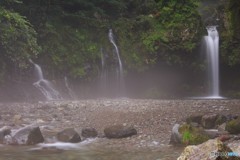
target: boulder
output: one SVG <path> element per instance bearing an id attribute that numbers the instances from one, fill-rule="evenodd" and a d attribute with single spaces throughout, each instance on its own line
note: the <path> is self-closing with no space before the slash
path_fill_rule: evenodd
<path id="1" fill-rule="evenodd" d="M 216 119 L 217 121 L 218 115 L 216 114 L 207 114 L 209 115 L 204 115 L 202 118 L 201 123 L 203 127 L 207 129 L 211 129 L 215 127 Z"/>
<path id="2" fill-rule="evenodd" d="M 201 124 L 201 121 L 203 116 L 201 115 L 192 115 L 186 119 L 186 122 L 189 124 L 193 122 L 194 123 Z"/>
<path id="3" fill-rule="evenodd" d="M 111 126 L 104 129 L 104 133 L 107 138 L 123 138 L 132 136 L 137 134 L 137 133 L 136 129 L 131 126 L 125 125 L 127 126 L 121 125 L 113 125 L 115 126 Z"/>
<path id="4" fill-rule="evenodd" d="M 209 140 L 199 145 L 195 145 L 187 146 L 184 150 L 180 156 L 177 160 L 224 160 L 226 159 L 231 160 L 240 159 L 237 157 L 230 157 L 223 155 L 224 156 L 219 156 L 218 153 L 221 153 L 232 152 L 232 150 L 222 142 L 220 140 L 216 139 L 211 139 L 213 140 Z"/>
<path id="5" fill-rule="evenodd" d="M 0 143 L 3 143 L 4 141 L 5 136 L 12 134 L 11 133 L 11 127 L 9 126 L 5 126 L 1 128 L 0 129 Z"/>
<path id="6" fill-rule="evenodd" d="M 83 129 L 82 130 L 81 135 L 83 136 L 81 137 L 88 138 L 93 138 L 98 136 L 98 132 L 97 131 L 95 128 L 85 128 Z"/>
<path id="7" fill-rule="evenodd" d="M 179 124 L 175 124 L 172 129 L 170 141 L 170 144 L 181 144 L 182 142 L 182 136 L 179 132 L 179 129 L 180 125 Z"/>
<path id="8" fill-rule="evenodd" d="M 238 119 L 234 119 L 228 122 L 227 121 L 226 128 L 226 129 L 229 133 L 234 134 L 240 134 L 240 117 L 236 118 Z"/>
<path id="9" fill-rule="evenodd" d="M 65 129 L 62 131 L 58 133 L 57 134 L 57 139 L 62 142 L 66 142 L 77 143 L 81 141 L 81 139 L 79 135 L 75 130 L 74 128 L 69 128 Z"/>
<path id="10" fill-rule="evenodd" d="M 41 132 L 39 127 L 37 126 L 29 125 L 31 126 L 28 126 L 21 128 L 13 134 L 12 139 L 13 140 L 12 142 L 13 144 L 24 145 L 33 145 L 44 142 L 44 139 Z M 10 141 L 9 143 L 11 143 Z"/>

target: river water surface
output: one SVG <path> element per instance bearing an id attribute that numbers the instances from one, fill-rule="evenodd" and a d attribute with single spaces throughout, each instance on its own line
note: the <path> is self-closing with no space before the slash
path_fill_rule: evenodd
<path id="1" fill-rule="evenodd" d="M 96 142 L 91 142 L 91 144 L 84 145 L 78 144 L 61 143 L 57 143 L 50 145 L 41 144 L 39 145 L 28 147 L 30 146 L 0 146 L 0 160 L 172 160 L 177 159 L 183 149 L 181 148 L 170 146 L 165 146 L 160 148 L 156 150 L 152 150 L 146 149 L 147 150 L 128 151 L 112 149 L 107 149 L 104 147 L 97 147 L 93 144 Z"/>

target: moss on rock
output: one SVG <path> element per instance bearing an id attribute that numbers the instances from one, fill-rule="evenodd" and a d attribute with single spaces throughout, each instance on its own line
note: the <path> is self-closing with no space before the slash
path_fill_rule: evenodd
<path id="1" fill-rule="evenodd" d="M 239 118 L 232 120 L 227 123 L 226 125 L 226 129 L 229 133 L 234 134 L 239 134 L 240 132 L 240 118 Z"/>
<path id="2" fill-rule="evenodd" d="M 185 144 L 191 145 L 200 144 L 210 139 L 205 133 L 203 129 L 203 128 L 194 127 L 188 124 L 186 124 L 182 125 L 179 129 L 179 132 L 183 135 L 182 138 L 182 142 Z"/>

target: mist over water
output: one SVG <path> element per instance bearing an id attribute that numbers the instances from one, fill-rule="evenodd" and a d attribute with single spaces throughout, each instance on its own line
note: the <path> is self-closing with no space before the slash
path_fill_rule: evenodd
<path id="1" fill-rule="evenodd" d="M 181 70 L 180 68 L 161 63 L 155 67 L 150 69 L 146 72 L 139 73 L 130 71 L 124 76 L 123 70 L 124 71 L 119 49 L 114 37 L 113 30 L 109 29 L 109 33 L 105 36 L 109 39 L 109 46 L 104 46 L 99 49 L 99 64 L 98 77 L 93 81 L 89 82 L 85 82 L 77 80 L 75 81 L 69 77 L 69 80 L 66 76 L 55 79 L 57 85 L 54 85 L 44 77 L 42 67 L 31 60 L 29 60 L 31 64 L 33 64 L 35 73 L 37 80 L 33 84 L 35 90 L 22 87 L 27 95 L 27 100 L 31 100 L 33 96 L 35 100 L 41 99 L 41 95 L 45 96 L 45 100 L 60 100 L 69 99 L 73 100 L 95 98 L 120 98 L 124 97 L 133 98 L 147 98 L 168 99 L 189 97 L 201 94 L 202 90 L 194 90 L 194 84 L 189 83 L 193 78 L 188 76 L 192 74 L 185 70 Z M 204 98 L 214 98 L 212 99 L 223 98 L 220 96 L 219 67 L 219 54 L 218 56 L 219 48 L 219 36 L 215 25 L 207 27 L 208 35 L 203 37 L 205 45 L 203 48 L 208 60 L 208 72 L 209 74 L 207 82 L 209 87 L 207 96 Z M 31 79 L 28 83 L 31 85 Z M 40 93 L 38 95 L 34 92 Z M 111 51 L 108 47 L 112 49 Z"/>

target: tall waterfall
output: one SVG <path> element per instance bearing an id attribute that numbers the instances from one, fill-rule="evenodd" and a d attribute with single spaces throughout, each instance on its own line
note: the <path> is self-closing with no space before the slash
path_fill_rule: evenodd
<path id="1" fill-rule="evenodd" d="M 113 29 L 109 29 L 109 35 L 108 33 L 109 39 L 110 43 L 111 42 L 115 49 L 115 51 L 118 61 L 117 77 L 118 85 L 119 94 L 121 94 L 118 96 L 123 96 L 124 93 L 123 93 L 125 89 L 124 81 L 123 72 L 123 67 L 119 52 L 118 45 L 117 47 L 116 43 L 114 39 L 114 36 L 112 30 Z"/>
<path id="2" fill-rule="evenodd" d="M 216 28 L 216 26 L 209 26 L 206 28 L 208 32 L 208 36 L 205 36 L 204 38 L 206 45 L 206 51 L 208 62 L 209 81 L 209 97 L 212 98 L 221 98 L 219 92 L 219 37 L 218 32 Z"/>
<path id="3" fill-rule="evenodd" d="M 28 61 L 34 65 L 36 74 L 37 74 L 38 81 L 34 82 L 33 85 L 40 90 L 43 95 L 44 95 L 47 100 L 56 100 L 61 99 L 61 97 L 58 91 L 53 88 L 51 84 L 48 80 L 44 79 L 43 73 L 41 68 L 38 64 L 34 63 L 31 59 Z"/>

